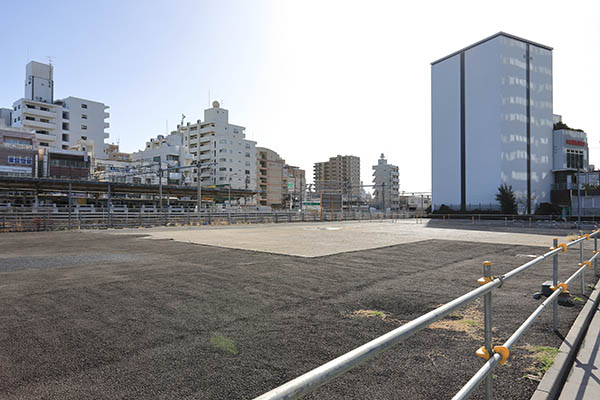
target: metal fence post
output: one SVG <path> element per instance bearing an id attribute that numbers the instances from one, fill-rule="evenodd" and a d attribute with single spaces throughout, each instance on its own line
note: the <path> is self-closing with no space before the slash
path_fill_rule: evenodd
<path id="1" fill-rule="evenodd" d="M 484 295 L 484 335 L 485 347 L 489 354 L 493 354 L 492 343 L 492 292 L 490 291 Z M 493 400 L 493 382 L 491 373 L 485 378 L 485 386 L 486 400 Z M 491 270 L 492 263 L 489 261 L 483 261 L 483 273 L 485 278 L 492 279 Z"/>
<path id="2" fill-rule="evenodd" d="M 553 255 L 553 285 L 556 289 L 558 282 L 558 254 Z M 558 331 L 557 325 L 558 313 L 558 298 L 553 303 L 553 331 L 556 332 Z M 555 250 L 558 246 L 558 239 L 554 237 L 553 242 L 553 247 Z"/>
<path id="3" fill-rule="evenodd" d="M 585 268 L 581 273 L 581 293 L 584 294 L 585 294 Z M 580 265 L 582 265 L 583 261 L 583 241 L 584 243 L 583 239 L 580 243 Z"/>
<path id="4" fill-rule="evenodd" d="M 596 276 L 598 276 L 598 269 L 597 258 L 595 258 L 594 261 L 594 271 Z M 596 235 L 594 238 L 594 252 L 595 254 L 598 249 L 598 246 L 597 237 Z"/>

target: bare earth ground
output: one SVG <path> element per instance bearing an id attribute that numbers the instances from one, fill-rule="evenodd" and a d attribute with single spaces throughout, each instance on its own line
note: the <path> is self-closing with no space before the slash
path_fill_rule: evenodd
<path id="1" fill-rule="evenodd" d="M 0 398 L 15 399 L 245 399 L 255 397 L 396 327 L 476 287 L 483 260 L 492 260 L 496 275 L 509 270 L 546 251 L 550 237 L 537 238 L 538 247 L 509 244 L 527 239 L 511 233 L 494 237 L 492 232 L 468 232 L 470 239 L 448 240 L 448 229 L 419 233 L 423 236 L 396 244 L 387 242 L 394 229 L 391 223 L 368 223 L 363 230 L 351 224 L 319 224 L 305 225 L 256 226 L 273 233 L 256 242 L 273 243 L 275 237 L 284 242 L 291 237 L 328 255 L 315 257 L 290 255 L 196 244 L 207 228 L 171 229 L 179 240 L 153 239 L 143 235 L 165 232 L 170 229 L 138 230 L 136 234 L 117 232 L 55 232 L 3 234 L 0 239 Z M 450 399 L 483 363 L 473 353 L 482 343 L 481 305 L 475 305 L 440 322 L 318 390 L 307 398 L 346 399 Z M 496 371 L 496 398 L 528 399 L 538 383 L 526 377 L 537 365 L 530 350 L 536 346 L 559 346 L 562 338 L 550 332 L 551 313 L 545 312 L 517 345 L 508 363 Z M 495 343 L 503 342 L 539 303 L 530 296 L 551 274 L 551 262 L 545 262 L 494 292 Z M 244 237 L 244 228 L 216 228 L 223 246 Z M 574 271 L 579 258 L 577 250 L 571 250 L 561 259 L 561 279 Z M 581 306 L 560 309 L 560 333 L 565 335 Z M 349 242 L 359 244 L 368 241 L 367 249 L 340 253 Z M 377 236 L 386 247 L 372 248 Z M 586 258 L 591 255 L 591 242 L 586 242 Z M 295 249 L 280 249 L 279 253 L 296 253 Z M 329 241 L 338 247 L 320 245 Z"/>

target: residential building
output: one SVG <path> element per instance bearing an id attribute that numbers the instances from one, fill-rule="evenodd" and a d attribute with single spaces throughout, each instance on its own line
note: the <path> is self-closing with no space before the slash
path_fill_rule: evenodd
<path id="1" fill-rule="evenodd" d="M 284 180 L 284 169 L 285 161 L 275 151 L 262 147 L 256 147 L 256 173 L 259 193 L 258 198 L 259 205 L 263 206 L 267 206 L 275 208 L 282 208 L 284 203 L 284 193 L 287 193 L 287 173 Z M 286 187 L 284 192 L 284 184 Z"/>
<path id="2" fill-rule="evenodd" d="M 178 131 L 182 132 L 182 144 L 187 147 L 196 164 L 199 156 L 201 167 L 201 179 L 202 185 L 230 186 L 234 189 L 243 189 L 254 190 L 257 184 L 256 171 L 256 142 L 245 139 L 245 127 L 229 124 L 228 110 L 220 107 L 219 102 L 214 101 L 211 108 L 204 110 L 204 122 L 198 120 L 195 124 L 188 123 L 182 126 L 178 126 Z M 193 186 L 197 181 L 197 169 L 193 173 Z"/>
<path id="3" fill-rule="evenodd" d="M 361 186 L 360 179 L 360 157 L 348 155 L 344 156 L 339 155 L 335 157 L 331 157 L 327 162 L 318 162 L 314 164 L 313 173 L 313 177 L 315 188 L 317 193 L 335 193 L 342 194 L 344 201 L 353 201 L 359 199 Z"/>
<path id="4" fill-rule="evenodd" d="M 374 197 L 374 205 L 379 209 L 384 211 L 388 209 L 393 211 L 399 209 L 399 172 L 397 166 L 387 163 L 383 153 L 382 153 L 377 165 L 372 167 L 373 171 Z"/>
<path id="5" fill-rule="evenodd" d="M 108 133 L 104 131 L 109 127 L 109 123 L 105 121 L 109 116 L 108 107 L 102 103 L 74 97 L 55 100 L 54 95 L 53 66 L 33 61 L 26 65 L 25 96 L 14 102 L 10 118 L 11 126 L 32 130 L 36 136 L 36 141 L 40 147 L 67 150 L 81 139 L 94 143 L 96 157 L 100 158 L 103 154 L 104 140 L 108 137 Z M 6 119 L 4 112 L 1 118 Z"/>
<path id="6" fill-rule="evenodd" d="M 306 184 L 305 171 L 298 167 L 285 164 L 283 168 L 283 174 L 284 180 L 283 184 L 284 208 L 295 209 L 300 209 L 303 201 L 304 201 Z"/>
<path id="7" fill-rule="evenodd" d="M 0 127 L 0 176 L 37 177 L 37 168 L 38 154 L 35 142 L 35 136 L 33 133 L 14 128 Z"/>
<path id="8" fill-rule="evenodd" d="M 520 213 L 533 213 L 539 203 L 549 202 L 552 181 L 553 131 L 552 48 L 505 33 L 501 32 L 431 63 L 432 97 L 432 174 L 433 208 L 437 209 L 442 205 L 464 210 L 478 207 L 482 204 L 495 204 L 498 187 L 504 183 L 513 187 Z"/>
<path id="9" fill-rule="evenodd" d="M 183 133 L 180 131 L 174 131 L 169 136 L 159 135 L 155 138 L 151 138 L 146 144 L 145 149 L 131 154 L 131 160 L 138 166 L 146 169 L 151 168 L 158 174 L 162 174 L 163 184 L 185 185 L 183 184 L 191 185 L 195 177 L 192 172 L 192 168 L 184 169 L 178 169 L 178 167 L 191 166 L 194 158 L 189 152 L 187 146 L 183 146 Z"/>
<path id="10" fill-rule="evenodd" d="M 110 143 L 112 144 L 106 144 L 104 150 L 104 154 L 103 159 L 123 161 L 128 162 L 132 160 L 131 153 L 121 152 L 119 148 L 119 144 Z"/>

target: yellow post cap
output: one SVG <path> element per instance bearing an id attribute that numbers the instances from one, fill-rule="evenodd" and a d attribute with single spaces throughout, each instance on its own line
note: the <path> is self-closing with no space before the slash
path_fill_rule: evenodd
<path id="1" fill-rule="evenodd" d="M 490 356 L 490 355 L 485 346 L 481 346 L 476 352 L 475 355 L 486 360 L 489 360 Z"/>
<path id="2" fill-rule="evenodd" d="M 501 355 L 501 360 L 499 361 L 501 365 L 505 364 L 510 354 L 510 352 L 508 348 L 504 346 L 494 346 L 493 349 L 494 353 L 497 353 Z"/>
<path id="3" fill-rule="evenodd" d="M 492 262 L 490 261 L 484 261 L 483 264 L 485 266 L 492 266 Z"/>

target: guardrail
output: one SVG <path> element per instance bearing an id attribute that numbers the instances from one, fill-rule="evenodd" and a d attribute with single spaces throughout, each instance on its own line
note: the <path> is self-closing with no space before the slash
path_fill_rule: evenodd
<path id="1" fill-rule="evenodd" d="M 468 304 L 480 297 L 484 296 L 484 345 L 476 351 L 476 355 L 487 360 L 485 364 L 467 384 L 455 395 L 453 399 L 465 399 L 484 379 L 486 383 L 485 393 L 488 400 L 492 399 L 492 381 L 491 372 L 498 363 L 503 364 L 509 356 L 511 346 L 516 342 L 548 304 L 553 303 L 553 329 L 557 330 L 558 297 L 577 276 L 581 274 L 581 289 L 585 290 L 584 281 L 585 269 L 590 267 L 593 261 L 596 275 L 598 274 L 597 257 L 599 253 L 597 243 L 600 230 L 596 230 L 568 243 L 558 244 L 558 240 L 554 239 L 553 245 L 548 252 L 498 277 L 491 276 L 491 263 L 487 261 L 483 263 L 483 277 L 477 281 L 481 286 L 403 325 L 398 328 L 363 345 L 258 397 L 254 400 L 270 400 L 297 399 L 309 393 L 367 360 L 410 337 L 459 308 Z M 501 287 L 507 281 L 552 256 L 553 261 L 553 292 L 529 317 L 513 334 L 509 339 L 500 346 L 492 346 L 492 310 L 491 305 L 493 289 Z M 580 246 L 580 268 L 563 283 L 558 282 L 558 255 L 576 244 Z M 594 237 L 594 255 L 587 261 L 583 261 L 583 242 Z"/>
<path id="2" fill-rule="evenodd" d="M 415 213 L 395 213 L 365 212 L 351 211 L 332 213 L 328 212 L 321 215 L 317 213 L 291 212 L 257 212 L 238 211 L 201 212 L 181 210 L 158 212 L 151 209 L 123 210 L 112 210 L 102 209 L 91 212 L 87 211 L 77 212 L 75 208 L 71 211 L 66 207 L 41 210 L 34 210 L 26 211 L 14 209 L 0 209 L 0 232 L 48 231 L 53 230 L 78 229 L 132 228 L 171 225 L 201 225 L 300 222 L 335 221 L 361 221 L 365 220 L 400 219 L 414 217 Z"/>

